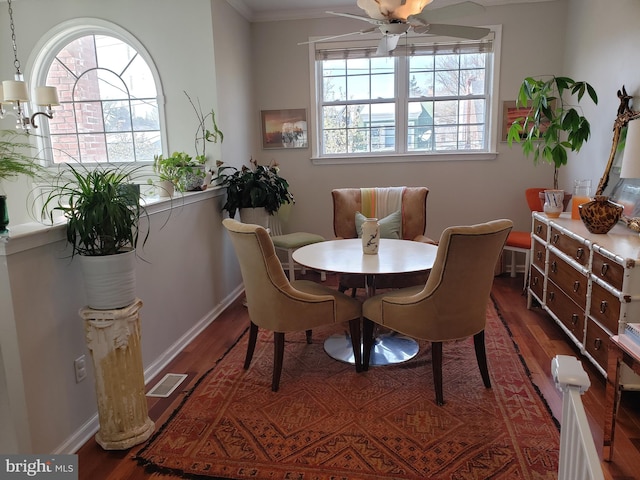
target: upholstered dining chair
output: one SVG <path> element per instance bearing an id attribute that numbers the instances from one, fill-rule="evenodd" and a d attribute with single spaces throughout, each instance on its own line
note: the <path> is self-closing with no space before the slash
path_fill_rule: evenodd
<path id="1" fill-rule="evenodd" d="M 531 230 L 526 231 L 511 231 L 507 239 L 504 250 L 511 252 L 510 265 L 509 271 L 511 277 L 516 277 L 516 253 L 522 253 L 524 256 L 524 289 L 526 289 L 528 281 L 528 274 L 530 261 L 531 241 Z M 525 190 L 525 195 L 529 208 L 531 212 L 538 212 L 543 210 L 542 204 L 540 200 L 539 193 L 544 191 L 544 188 L 530 188 Z"/>
<path id="2" fill-rule="evenodd" d="M 375 323 L 415 339 L 431 341 L 432 364 L 436 401 L 438 405 L 444 405 L 442 371 L 442 342 L 457 340 L 473 336 L 477 362 L 486 388 L 491 387 L 486 357 L 484 334 L 486 319 L 486 311 L 494 276 L 494 269 L 507 237 L 513 226 L 511 220 L 501 219 L 471 226 L 456 226 L 445 229 L 441 236 L 432 271 L 424 285 L 411 287 L 377 295 L 366 300 L 363 305 L 363 370 L 368 370 Z"/>
<path id="3" fill-rule="evenodd" d="M 435 244 L 436 242 L 425 235 L 427 214 L 427 197 L 430 189 L 423 187 L 375 187 L 373 188 L 342 188 L 332 190 L 334 235 L 338 238 L 359 238 L 358 225 L 366 217 L 375 216 L 383 226 L 381 230 L 381 236 L 389 238 L 397 238 Z M 376 279 L 377 288 L 388 288 L 405 287 L 425 283 L 428 273 L 414 273 L 389 276 L 380 275 Z M 343 292 L 351 288 L 354 296 L 357 288 L 364 288 L 364 275 L 344 274 L 339 277 L 339 290 Z"/>
<path id="4" fill-rule="evenodd" d="M 336 323 L 349 322 L 350 334 L 354 353 L 356 372 L 361 370 L 361 346 L 360 339 L 361 303 L 338 291 L 312 281 L 300 280 L 290 282 L 285 274 L 268 232 L 263 227 L 252 224 L 246 224 L 227 218 L 222 223 L 229 233 L 239 261 L 244 284 L 250 323 L 250 332 L 244 368 L 249 369 L 255 348 L 259 327 L 274 332 L 274 352 L 272 386 L 273 392 L 278 390 L 283 365 L 285 333 L 305 330 L 307 335 L 307 343 L 311 343 L 311 332 L 313 328 Z"/>

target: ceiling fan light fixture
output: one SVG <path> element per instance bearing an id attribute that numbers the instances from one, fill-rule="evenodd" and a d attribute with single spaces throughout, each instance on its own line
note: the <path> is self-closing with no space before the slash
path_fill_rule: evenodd
<path id="1" fill-rule="evenodd" d="M 421 12 L 425 6 L 434 0 L 357 0 L 357 5 L 362 9 L 372 18 L 380 20 L 393 19 L 405 20 L 411 15 L 415 15 Z"/>

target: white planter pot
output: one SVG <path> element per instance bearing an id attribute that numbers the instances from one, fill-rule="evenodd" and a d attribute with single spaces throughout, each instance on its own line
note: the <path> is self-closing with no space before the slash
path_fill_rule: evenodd
<path id="1" fill-rule="evenodd" d="M 168 180 L 165 180 L 158 182 L 158 191 L 159 197 L 164 198 L 169 197 L 173 197 L 175 188 L 174 183 Z"/>
<path id="2" fill-rule="evenodd" d="M 84 280 L 87 303 L 90 308 L 98 310 L 109 310 L 122 308 L 131 304 L 136 300 L 135 287 L 135 262 L 136 258 L 135 249 L 115 255 L 99 256 L 79 256 L 81 268 Z"/>
<path id="3" fill-rule="evenodd" d="M 265 228 L 269 228 L 269 222 L 270 216 L 265 208 L 259 207 L 261 208 L 244 208 L 239 210 L 240 218 L 241 222 L 244 223 L 261 225 Z"/>

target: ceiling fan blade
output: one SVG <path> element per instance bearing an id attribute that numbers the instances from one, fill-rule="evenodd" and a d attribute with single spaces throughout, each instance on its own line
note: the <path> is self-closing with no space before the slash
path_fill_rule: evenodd
<path id="1" fill-rule="evenodd" d="M 297 43 L 298 46 L 302 45 L 306 45 L 318 42 L 326 41 L 353 35 L 370 33 L 376 30 L 378 27 L 374 27 L 362 30 L 333 36 L 325 37 L 305 42 L 301 42 Z"/>
<path id="2" fill-rule="evenodd" d="M 477 40 L 482 38 L 489 34 L 491 30 L 487 28 L 457 25 L 439 24 L 429 24 L 427 25 L 414 27 L 414 32 L 420 34 L 425 34 L 470 39 Z"/>
<path id="3" fill-rule="evenodd" d="M 355 19 L 365 21 L 369 23 L 371 23 L 375 25 L 380 25 L 386 23 L 386 22 L 380 20 L 362 16 L 347 13 L 328 11 L 325 12 L 325 13 L 343 17 Z"/>
<path id="4" fill-rule="evenodd" d="M 485 7 L 477 3 L 470 1 L 466 1 L 457 4 L 439 8 L 431 8 L 428 6 L 423 9 L 421 13 L 409 16 L 407 20 L 416 20 L 422 23 L 441 22 L 470 15 L 479 14 L 485 12 Z"/>
<path id="5" fill-rule="evenodd" d="M 396 48 L 400 38 L 400 35 L 383 35 L 378 45 L 376 52 L 376 56 L 388 56 L 390 52 Z"/>

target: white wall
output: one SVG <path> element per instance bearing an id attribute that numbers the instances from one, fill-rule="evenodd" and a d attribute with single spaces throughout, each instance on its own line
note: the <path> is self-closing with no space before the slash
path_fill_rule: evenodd
<path id="1" fill-rule="evenodd" d="M 635 97 L 631 104 L 633 110 L 640 110 L 640 64 L 637 60 L 638 56 L 637 46 L 640 42 L 640 2 L 636 0 L 617 0 L 612 2 L 601 0 L 570 0 L 569 4 L 572 14 L 567 25 L 565 56 L 566 72 L 574 79 L 587 81 L 593 85 L 599 96 L 598 106 L 594 107 L 589 103 L 585 104 L 584 111 L 591 124 L 592 130 L 592 138 L 579 153 L 572 155 L 567 166 L 568 173 L 563 179 L 563 187 L 570 190 L 572 179 L 591 178 L 593 186 L 597 185 L 609 157 L 613 135 L 612 130 L 619 102 L 616 92 L 625 84 L 628 94 Z"/>

